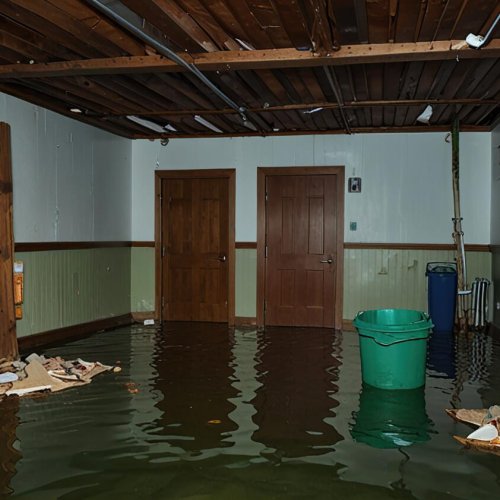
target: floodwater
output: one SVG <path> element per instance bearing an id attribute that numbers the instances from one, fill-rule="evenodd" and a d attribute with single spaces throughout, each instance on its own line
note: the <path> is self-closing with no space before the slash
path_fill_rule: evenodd
<path id="1" fill-rule="evenodd" d="M 500 456 L 463 449 L 451 436 L 468 434 L 471 429 L 450 419 L 443 410 L 450 407 L 481 408 L 500 402 L 500 341 L 485 334 L 457 337 L 445 333 L 434 335 L 430 342 L 425 390 L 385 391 L 362 387 L 357 334 L 322 330 L 281 328 L 262 332 L 211 325 L 170 325 L 161 330 L 143 327 L 123 328 L 44 350 L 44 354 L 122 364 L 123 372 L 101 374 L 90 385 L 36 398 L 9 398 L 0 402 L 0 494 L 14 498 L 37 499 L 284 499 L 293 498 L 316 499 L 497 499 L 500 489 Z"/>

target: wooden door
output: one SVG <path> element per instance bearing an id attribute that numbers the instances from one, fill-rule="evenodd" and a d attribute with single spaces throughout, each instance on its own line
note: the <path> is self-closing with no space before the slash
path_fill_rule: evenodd
<path id="1" fill-rule="evenodd" d="M 337 184 L 337 175 L 268 175 L 266 179 L 266 238 L 265 279 L 265 325 L 335 327 L 337 248 L 337 190 L 342 188 Z"/>
<path id="2" fill-rule="evenodd" d="M 228 178 L 168 178 L 162 180 L 162 253 L 164 261 L 162 268 L 162 284 L 163 302 L 162 319 L 186 321 L 228 322 L 228 290 L 229 220 Z"/>

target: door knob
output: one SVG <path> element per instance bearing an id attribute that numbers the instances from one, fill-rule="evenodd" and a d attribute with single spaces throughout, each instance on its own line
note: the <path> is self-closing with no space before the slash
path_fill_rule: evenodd
<path id="1" fill-rule="evenodd" d="M 225 254 L 221 254 L 217 259 L 218 260 L 221 262 L 225 262 L 226 260 L 226 256 Z"/>
<path id="2" fill-rule="evenodd" d="M 326 263 L 331 264 L 333 263 L 333 259 L 331 258 L 326 259 L 328 260 L 321 260 L 320 263 Z"/>

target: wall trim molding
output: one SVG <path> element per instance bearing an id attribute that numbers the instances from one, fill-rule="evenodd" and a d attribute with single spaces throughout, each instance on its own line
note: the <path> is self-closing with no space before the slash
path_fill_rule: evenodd
<path id="1" fill-rule="evenodd" d="M 391 249 L 414 250 L 453 250 L 456 248 L 454 244 L 443 244 L 421 243 L 352 243 L 346 242 L 344 245 L 344 249 Z M 489 245 L 475 244 L 465 244 L 465 250 L 471 252 L 471 251 L 478 252 L 491 252 L 493 248 Z"/>
<path id="2" fill-rule="evenodd" d="M 343 319 L 342 327 L 342 331 L 355 332 L 356 330 L 353 324 L 353 320 Z"/>
<path id="3" fill-rule="evenodd" d="M 138 248 L 155 248 L 155 241 L 90 241 L 88 242 L 23 242 L 15 243 L 15 252 L 38 252 L 43 251 L 66 250 L 131 247 Z M 455 246 L 451 244 L 411 243 L 368 243 L 344 242 L 344 249 L 391 249 L 414 250 L 454 250 Z M 465 250 L 471 252 L 500 252 L 500 245 L 472 244 L 465 244 Z M 257 249 L 257 242 L 235 242 L 235 249 Z"/>
<path id="4" fill-rule="evenodd" d="M 132 241 L 131 243 L 130 241 L 130 246 L 133 247 L 153 248 L 155 248 L 155 241 Z"/>
<path id="5" fill-rule="evenodd" d="M 235 242 L 235 248 L 238 249 L 257 249 L 257 242 Z"/>
<path id="6" fill-rule="evenodd" d="M 257 324 L 257 318 L 255 317 L 246 317 L 236 316 L 235 319 L 235 326 L 256 326 Z"/>
<path id="7" fill-rule="evenodd" d="M 128 241 L 93 241 L 85 242 L 79 241 L 81 242 L 25 242 L 15 243 L 15 252 L 38 252 L 43 251 L 66 250 L 92 249 L 101 248 L 111 248 L 130 247 L 132 242 Z"/>
<path id="8" fill-rule="evenodd" d="M 129 313 L 123 315 L 105 318 L 89 322 L 64 327 L 18 338 L 19 351 L 24 352 L 43 346 L 89 336 L 89 335 L 98 331 L 109 330 L 119 327 L 129 325 L 133 323 L 132 315 Z"/>
<path id="9" fill-rule="evenodd" d="M 491 251 L 493 253 L 499 253 L 500 251 L 500 245 L 490 245 Z"/>
<path id="10" fill-rule="evenodd" d="M 133 312 L 132 311 L 131 316 L 134 322 L 139 323 L 143 323 L 145 319 L 146 320 L 150 319 L 154 319 L 156 320 L 154 311 L 139 311 L 137 312 Z"/>

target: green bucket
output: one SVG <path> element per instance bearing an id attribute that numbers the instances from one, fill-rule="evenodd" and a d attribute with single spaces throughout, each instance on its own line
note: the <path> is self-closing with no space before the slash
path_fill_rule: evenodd
<path id="1" fill-rule="evenodd" d="M 398 309 L 386 309 L 359 312 L 356 316 L 353 323 L 359 334 L 362 375 L 363 382 L 372 386 L 383 389 L 414 389 L 425 385 L 425 376 L 427 341 L 429 332 L 433 325 L 426 313 L 412 310 Z"/>

